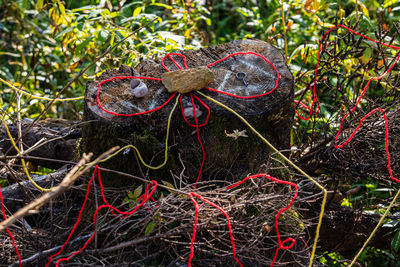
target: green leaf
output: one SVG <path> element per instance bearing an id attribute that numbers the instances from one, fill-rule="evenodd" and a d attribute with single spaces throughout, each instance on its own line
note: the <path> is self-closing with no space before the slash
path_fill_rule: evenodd
<path id="1" fill-rule="evenodd" d="M 97 9 L 99 7 L 96 5 L 87 5 L 89 6 L 84 6 L 79 8 L 73 9 L 72 8 L 71 12 L 75 12 L 86 11 Z"/>
<path id="2" fill-rule="evenodd" d="M 142 7 L 141 6 L 136 8 L 135 9 L 132 16 L 134 17 L 138 16 L 141 12 L 142 11 Z"/>
<path id="3" fill-rule="evenodd" d="M 147 235 L 151 233 L 151 232 L 157 224 L 155 223 L 157 222 L 151 221 L 146 227 L 145 231 L 145 235 Z"/>
<path id="4" fill-rule="evenodd" d="M 65 34 L 73 30 L 74 28 L 72 27 L 70 27 L 66 29 L 61 32 L 55 36 L 55 39 L 57 39 L 61 37 Z"/>
<path id="5" fill-rule="evenodd" d="M 141 195 L 143 190 L 143 186 L 141 185 L 135 189 L 133 194 L 133 198 L 136 199 L 138 199 L 140 195 Z"/>
<path id="6" fill-rule="evenodd" d="M 102 42 L 106 41 L 109 35 L 109 32 L 104 30 L 101 30 L 98 34 L 98 39 Z"/>
<path id="7" fill-rule="evenodd" d="M 36 10 L 41 11 L 43 7 L 43 4 L 44 0 L 38 0 L 36 4 Z"/>
<path id="8" fill-rule="evenodd" d="M 399 250 L 400 246 L 400 231 L 399 229 L 395 235 L 392 240 L 391 245 L 394 251 L 397 252 Z"/>
<path id="9" fill-rule="evenodd" d="M 79 52 L 86 47 L 89 43 L 94 37 L 95 36 L 90 36 L 88 37 L 82 42 L 78 45 L 77 44 L 76 52 Z"/>
<path id="10" fill-rule="evenodd" d="M 134 195 L 133 194 L 130 190 L 126 190 L 128 194 L 128 197 L 131 199 L 133 199 Z"/>
<path id="11" fill-rule="evenodd" d="M 163 7 L 167 9 L 172 9 L 172 6 L 166 4 L 160 3 L 154 3 L 150 4 L 150 6 L 155 5 L 153 6 L 158 6 Z"/>
<path id="12" fill-rule="evenodd" d="M 367 183 L 369 184 L 365 184 L 365 187 L 368 189 L 372 190 L 376 188 L 376 185 L 374 184 Z"/>
<path id="13" fill-rule="evenodd" d="M 172 189 L 175 189 L 173 185 L 170 183 L 166 181 L 162 181 L 163 184 L 168 187 Z M 173 192 L 172 190 L 168 190 L 168 191 Z"/>
<path id="14" fill-rule="evenodd" d="M 248 10 L 245 8 L 240 7 L 236 9 L 236 11 L 246 17 L 249 17 L 249 10 Z"/>
<path id="15" fill-rule="evenodd" d="M 65 8 L 61 1 L 57 1 L 59 2 L 57 3 L 59 8 L 60 14 L 64 16 L 65 16 Z"/>
<path id="16" fill-rule="evenodd" d="M 368 48 L 364 51 L 363 55 L 359 58 L 360 60 L 363 64 L 367 64 L 370 60 L 372 56 L 372 49 Z"/>
<path id="17" fill-rule="evenodd" d="M 383 7 L 386 8 L 397 3 L 399 1 L 397 0 L 385 0 L 384 3 Z"/>

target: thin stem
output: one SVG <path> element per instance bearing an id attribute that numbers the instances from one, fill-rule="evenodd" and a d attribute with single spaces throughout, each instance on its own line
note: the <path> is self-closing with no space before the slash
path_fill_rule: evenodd
<path id="1" fill-rule="evenodd" d="M 365 242 L 362 247 L 352 261 L 349 266 L 350 267 L 354 265 L 356 261 L 359 257 L 375 234 L 376 232 L 384 221 L 390 210 L 395 203 L 400 194 L 400 190 L 398 190 L 395 196 L 389 205 L 380 219 L 378 223 L 368 238 Z"/>
<path id="2" fill-rule="evenodd" d="M 282 0 L 281 8 L 282 10 L 282 22 L 284 38 L 285 54 L 285 61 L 287 64 L 288 60 L 288 47 L 287 40 L 286 25 L 285 21 L 284 6 L 284 1 Z"/>

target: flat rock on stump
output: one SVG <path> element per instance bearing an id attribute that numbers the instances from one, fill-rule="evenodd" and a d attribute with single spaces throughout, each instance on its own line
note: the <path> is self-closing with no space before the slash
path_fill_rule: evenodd
<path id="1" fill-rule="evenodd" d="M 214 73 L 210 69 L 205 67 L 199 68 L 193 68 L 186 70 L 180 70 L 167 72 L 162 74 L 162 83 L 167 89 L 169 93 L 177 92 L 183 94 L 188 93 L 195 90 L 199 90 L 206 87 L 212 82 L 213 82 L 215 78 Z"/>
<path id="2" fill-rule="evenodd" d="M 252 54 L 238 54 L 209 67 L 216 79 L 207 86 L 217 90 L 241 96 L 249 96 L 267 93 L 274 88 L 276 81 L 276 72 L 270 64 L 274 65 L 279 74 L 278 87 L 270 94 L 252 99 L 242 99 L 204 89 L 199 91 L 216 99 L 236 111 L 250 122 L 259 132 L 280 149 L 288 149 L 290 145 L 290 132 L 294 116 L 293 97 L 293 77 L 286 64 L 283 56 L 278 49 L 265 42 L 257 40 L 239 40 L 228 43 L 198 50 L 187 50 L 179 52 L 186 56 L 186 62 L 189 69 L 203 67 L 234 53 L 241 52 L 254 52 L 266 58 L 271 64 Z M 100 82 L 118 76 L 132 76 L 131 68 L 122 65 L 120 68 L 107 70 L 95 81 L 88 83 L 85 95 L 85 120 L 89 122 L 83 128 L 82 151 L 99 154 L 116 145 L 122 146 L 132 144 L 138 147 L 147 163 L 157 165 L 162 162 L 168 117 L 175 102 L 175 98 L 163 108 L 147 114 L 134 116 L 117 116 L 104 112 L 96 102 L 96 96 Z M 202 180 L 213 179 L 222 179 L 237 180 L 249 173 L 257 171 L 268 158 L 268 148 L 231 112 L 195 93 L 194 94 L 210 108 L 211 112 L 207 125 L 200 127 L 200 137 L 204 146 L 206 158 Z M 184 178 L 188 182 L 194 182 L 202 160 L 202 152 L 197 139 L 196 128 L 188 126 L 183 119 L 180 104 L 172 117 L 167 165 L 158 171 L 151 171 L 139 164 L 136 153 L 131 149 L 104 164 L 108 167 L 141 176 L 150 175 L 152 179 L 166 180 L 171 178 L 171 172 Z M 171 95 L 161 81 L 141 79 L 147 86 L 150 93 L 142 98 L 135 98 L 130 87 L 130 79 L 116 79 L 102 84 L 99 99 L 104 108 L 115 113 L 128 114 L 146 111 L 161 106 Z M 161 65 L 159 59 L 146 59 L 134 69 L 134 76 L 161 78 L 167 72 Z M 209 111 L 194 98 L 199 124 L 204 124 Z M 188 93 L 182 96 L 182 109 L 188 109 L 193 105 Z M 179 70 L 172 61 L 164 61 L 165 66 L 172 71 Z M 248 137 L 233 138 L 234 134 L 245 130 Z M 182 57 L 174 56 L 174 60 L 182 67 L 184 63 Z M 245 73 L 247 84 L 237 77 L 237 73 Z M 194 118 L 187 117 L 188 123 L 195 124 Z"/>

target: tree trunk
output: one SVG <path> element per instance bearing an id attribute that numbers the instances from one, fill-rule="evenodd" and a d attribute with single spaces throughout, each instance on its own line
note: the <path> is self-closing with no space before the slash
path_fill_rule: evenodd
<path id="1" fill-rule="evenodd" d="M 181 52 L 186 58 L 187 68 L 204 67 L 233 53 L 242 52 L 253 52 L 258 54 L 238 54 L 209 67 L 216 79 L 208 87 L 224 92 L 222 94 L 205 88 L 201 92 L 225 104 L 240 114 L 263 135 L 280 149 L 288 149 L 290 145 L 290 130 L 292 125 L 294 112 L 293 105 L 293 77 L 285 63 L 284 58 L 278 49 L 265 42 L 257 40 L 243 40 L 197 50 L 186 50 Z M 115 115 L 108 113 L 101 109 L 96 99 L 99 86 L 99 82 L 119 76 L 141 76 L 159 78 L 166 72 L 158 60 L 148 59 L 139 64 L 134 70 L 124 66 L 106 71 L 97 80 L 87 84 L 84 118 L 88 123 L 84 125 L 82 148 L 84 152 L 93 152 L 97 155 L 115 145 L 123 146 L 129 144 L 137 146 L 146 162 L 156 166 L 164 160 L 163 154 L 168 118 L 176 99 L 173 99 L 161 109 L 147 114 L 132 116 L 117 116 L 114 114 L 129 114 L 153 109 L 162 105 L 172 96 L 160 81 L 141 79 L 148 89 L 148 94 L 142 98 L 136 98 L 130 84 L 132 79 L 116 79 L 101 84 L 98 98 L 103 108 Z M 198 98 L 210 108 L 211 113 L 207 125 L 199 128 L 200 138 L 205 150 L 205 161 L 202 179 L 223 179 L 236 180 L 251 172 L 255 172 L 268 157 L 267 147 L 231 112 L 194 92 L 194 102 L 199 124 L 205 124 L 208 112 L 204 105 L 200 104 Z M 202 152 L 195 127 L 189 127 L 183 118 L 184 112 L 190 124 L 195 124 L 190 94 L 185 94 L 172 116 L 169 142 L 168 161 L 165 167 L 157 171 L 148 172 L 144 166 L 138 163 L 136 152 L 132 149 L 120 154 L 106 163 L 107 167 L 138 175 L 146 176 L 151 175 L 152 179 L 167 180 L 171 171 L 189 183 L 195 181 L 202 162 Z M 178 70 L 169 57 L 165 59 L 165 67 L 172 71 Z M 178 65 L 184 67 L 183 59 L 178 55 L 171 55 Z M 238 98 L 228 94 L 233 94 L 245 97 L 262 94 L 266 95 L 248 99 Z M 125 182 L 113 176 L 114 186 Z M 278 83 L 276 72 L 280 73 Z"/>

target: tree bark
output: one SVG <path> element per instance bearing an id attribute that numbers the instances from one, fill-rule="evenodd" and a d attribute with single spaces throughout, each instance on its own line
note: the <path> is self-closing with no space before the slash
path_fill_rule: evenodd
<path id="1" fill-rule="evenodd" d="M 42 159 L 44 160 L 34 159 L 29 160 L 36 165 L 40 165 L 49 168 L 56 169 L 65 164 L 55 161 L 48 161 L 44 159 L 60 160 L 69 161 L 74 159 L 78 140 L 81 136 L 81 131 L 78 125 L 78 122 L 55 119 L 48 119 L 37 122 L 34 127 L 30 127 L 30 122 L 22 122 L 22 142 L 24 147 L 24 151 L 28 150 L 40 141 L 41 145 L 24 155 L 44 158 Z M 0 129 L 0 155 L 3 154 L 8 156 L 12 155 L 16 155 L 16 151 L 12 147 L 10 140 L 3 126 Z M 18 139 L 17 126 L 13 124 L 8 126 L 15 141 Z"/>
<path id="2" fill-rule="evenodd" d="M 251 99 L 241 99 L 204 89 L 200 91 L 232 108 L 247 120 L 262 134 L 280 149 L 287 149 L 290 145 L 290 130 L 292 125 L 294 112 L 293 105 L 293 77 L 285 63 L 284 58 L 278 49 L 265 42 L 256 40 L 243 40 L 197 50 L 186 50 L 181 52 L 187 59 L 188 68 L 203 67 L 236 52 L 254 52 L 260 54 L 272 63 L 279 74 L 279 82 L 277 88 L 271 94 Z M 85 98 L 84 120 L 91 121 L 83 127 L 83 137 L 82 148 L 84 152 L 93 152 L 97 155 L 111 146 L 133 144 L 140 150 L 145 161 L 158 166 L 163 160 L 163 153 L 168 117 L 174 103 L 174 99 L 165 107 L 149 114 L 128 117 L 112 115 L 101 110 L 96 100 L 99 82 L 118 76 L 132 76 L 130 68 L 123 66 L 117 70 L 111 69 L 100 75 L 99 80 L 88 83 Z M 205 151 L 205 162 L 202 180 L 209 179 L 225 179 L 236 180 L 251 172 L 257 171 L 261 164 L 265 162 L 268 156 L 267 147 L 232 113 L 196 94 L 211 110 L 210 118 L 206 126 L 200 128 L 200 135 Z M 138 175 L 147 176 L 157 179 L 169 179 L 170 171 L 179 175 L 184 169 L 183 177 L 188 177 L 187 183 L 195 182 L 202 160 L 202 151 L 197 139 L 196 128 L 188 126 L 182 117 L 183 112 L 180 107 L 174 113 L 172 117 L 167 166 L 159 171 L 148 171 L 137 162 L 136 154 L 132 149 L 107 162 L 107 167 Z M 276 74 L 272 66 L 257 56 L 247 54 L 234 56 L 227 60 L 210 67 L 215 76 L 215 80 L 209 87 L 226 92 L 243 96 L 266 93 L 275 86 Z M 148 110 L 162 105 L 171 95 L 160 81 L 140 79 L 148 88 L 149 94 L 142 98 L 135 98 L 130 88 L 130 79 L 117 79 L 101 85 L 99 100 L 105 108 L 112 112 L 128 114 Z M 165 71 L 161 65 L 159 59 L 148 59 L 139 64 L 134 71 L 134 76 L 142 76 L 160 78 Z M 198 119 L 200 125 L 206 121 L 207 109 L 195 99 L 195 111 L 202 114 Z M 184 94 L 182 102 L 183 110 L 191 106 L 190 95 Z M 226 134 L 239 133 L 245 129 L 247 137 L 230 138 Z M 173 71 L 178 68 L 169 61 L 165 61 L 166 67 Z M 183 60 L 178 56 L 173 57 L 183 67 Z M 195 124 L 194 118 L 188 118 L 191 124 Z M 246 81 L 242 78 L 246 73 Z"/>

